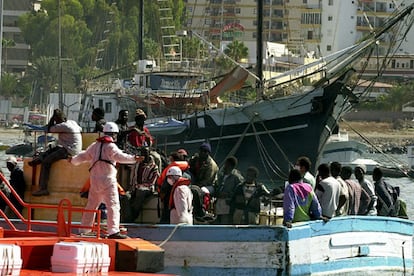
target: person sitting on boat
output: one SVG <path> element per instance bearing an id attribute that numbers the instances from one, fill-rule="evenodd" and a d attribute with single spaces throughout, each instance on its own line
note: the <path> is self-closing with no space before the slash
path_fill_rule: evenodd
<path id="1" fill-rule="evenodd" d="M 155 185 L 158 178 L 159 174 L 158 168 L 149 152 L 149 150 L 146 146 L 141 149 L 141 154 L 144 158 L 140 163 L 136 163 L 131 173 L 131 181 L 129 189 L 128 189 L 131 196 L 130 200 L 129 200 L 131 208 L 131 214 L 132 216 L 130 222 L 134 221 L 138 218 L 141 213 L 145 201 L 153 195 L 155 191 Z"/>
<path id="2" fill-rule="evenodd" d="M 95 122 L 95 126 L 93 132 L 103 132 L 103 128 L 106 122 L 106 121 L 104 118 L 105 112 L 102 108 L 98 107 L 94 109 L 93 108 L 91 119 Z"/>
<path id="3" fill-rule="evenodd" d="M 120 110 L 118 114 L 118 119 L 114 122 L 118 125 L 119 131 L 119 132 L 116 143 L 118 147 L 122 150 L 125 150 L 126 146 L 127 136 L 130 131 L 128 125 L 129 111 L 125 109 L 121 110 Z"/>
<path id="4" fill-rule="evenodd" d="M 40 173 L 39 182 L 40 189 L 32 193 L 33 196 L 40 196 L 49 195 L 48 187 L 49 175 L 52 164 L 62 159 L 66 159 L 79 153 L 82 148 L 82 138 L 81 133 L 82 129 L 75 121 L 67 119 L 65 114 L 59 109 L 55 109 L 51 118 L 47 126 L 47 131 L 53 133 L 58 133 L 58 137 L 57 146 L 48 150 L 36 158 L 29 162 L 29 165 L 34 166 L 41 163 L 42 164 Z"/>
<path id="5" fill-rule="evenodd" d="M 259 224 L 259 218 L 261 206 L 261 202 L 264 197 L 269 197 L 270 193 L 266 187 L 262 184 L 257 182 L 259 171 L 256 167 L 252 166 L 247 169 L 244 182 L 236 186 L 230 205 L 231 207 L 231 212 L 233 215 L 233 224 Z"/>
<path id="6" fill-rule="evenodd" d="M 368 180 L 365 178 L 366 170 L 366 166 L 363 164 L 358 164 L 354 169 L 354 174 L 356 178 L 361 186 L 367 193 L 371 199 L 370 204 L 367 209 L 367 215 L 371 215 L 373 216 L 377 215 L 377 209 L 376 211 L 377 201 L 377 197 L 375 193 L 375 188 L 373 184 Z"/>
<path id="7" fill-rule="evenodd" d="M 316 187 L 315 192 L 317 196 L 321 206 L 322 210 L 322 216 L 328 219 L 334 217 L 339 204 L 339 200 L 340 196 L 341 186 L 337 179 L 331 176 L 330 171 L 329 165 L 325 163 L 319 165 L 317 171 L 318 171 Z"/>
<path id="8" fill-rule="evenodd" d="M 292 227 L 292 223 L 303 221 L 308 221 L 312 219 L 317 219 L 321 218 L 322 212 L 320 204 L 317 197 L 314 192 L 313 188 L 310 184 L 303 182 L 301 173 L 298 169 L 294 169 L 290 171 L 288 179 L 289 185 L 285 188 L 283 200 L 283 224 L 288 228 Z"/>
<path id="9" fill-rule="evenodd" d="M 309 158 L 305 156 L 302 156 L 298 158 L 296 162 L 295 169 L 298 169 L 301 173 L 303 181 L 303 182 L 307 183 L 311 185 L 314 190 L 315 188 L 316 181 L 315 178 L 310 171 L 311 166 L 312 164 Z"/>
<path id="10" fill-rule="evenodd" d="M 205 193 L 201 190 L 204 187 L 211 193 L 215 192 L 213 186 L 215 183 L 219 169 L 214 159 L 210 156 L 211 152 L 211 145 L 208 143 L 202 143 L 199 148 L 199 152 L 193 155 L 189 161 L 190 170 L 189 170 L 192 176 L 192 182 L 191 189 L 193 193 L 194 200 L 193 204 L 194 210 L 194 214 L 197 219 L 202 220 L 206 215 L 207 210 L 203 207 L 204 205 L 204 197 Z"/>
<path id="11" fill-rule="evenodd" d="M 166 181 L 167 177 L 166 176 L 169 169 L 173 166 L 177 166 L 181 169 L 183 173 L 183 177 L 191 179 L 191 175 L 188 173 L 189 165 L 185 158 L 184 153 L 182 148 L 180 154 L 179 151 L 173 152 L 169 155 L 169 163 L 163 170 L 160 176 L 157 180 L 158 194 L 162 204 L 160 223 L 168 224 L 170 221 L 169 198 L 171 192 L 172 186 Z M 187 153 L 185 150 L 185 154 Z"/>
<path id="12" fill-rule="evenodd" d="M 383 174 L 382 170 L 376 166 L 373 171 L 372 177 L 374 182 L 375 190 L 377 197 L 377 205 L 376 207 L 377 211 L 377 215 L 382 216 L 390 216 L 394 217 L 398 215 L 398 207 L 397 201 L 398 195 L 394 192 L 394 196 L 389 192 L 393 190 L 388 183 L 384 181 Z"/>
<path id="13" fill-rule="evenodd" d="M 24 173 L 22 169 L 18 166 L 16 157 L 12 156 L 9 156 L 6 161 L 6 165 L 8 169 L 10 172 L 10 184 L 22 200 L 24 200 L 24 195 L 26 187 L 26 184 L 24 178 Z M 22 213 L 23 207 L 18 201 L 17 198 L 12 195 L 10 195 L 10 200 L 11 202 L 18 211 L 18 212 Z M 9 215 L 13 215 L 12 211 Z"/>
<path id="14" fill-rule="evenodd" d="M 193 194 L 189 186 L 191 184 L 191 180 L 187 178 L 182 177 L 182 173 L 181 169 L 177 166 L 173 166 L 168 169 L 166 176 L 167 181 L 172 188 L 169 198 L 170 218 L 170 223 L 173 224 L 185 223 L 191 225 L 193 224 L 193 216 L 192 212 L 193 208 L 192 204 L 193 200 Z"/>
<path id="15" fill-rule="evenodd" d="M 114 122 L 107 122 L 103 128 L 104 136 L 100 137 L 85 150 L 69 159 L 72 164 L 79 165 L 84 162 L 90 162 L 90 178 L 91 182 L 87 204 L 85 210 L 96 210 L 102 202 L 107 206 L 107 224 L 108 238 L 126 238 L 128 237 L 120 233 L 119 225 L 120 223 L 120 206 L 118 190 L 116 163 L 127 163 L 132 164 L 137 162 L 141 162 L 144 158 L 141 156 L 132 155 L 125 153 L 117 147 L 115 143 L 117 134 L 119 132 L 118 127 Z M 82 218 L 81 225 L 84 227 L 91 227 L 95 219 L 95 214 L 90 212 L 84 212 Z M 88 232 L 88 229 L 81 229 L 82 233 Z"/>
<path id="16" fill-rule="evenodd" d="M 215 213 L 216 217 L 215 224 L 233 224 L 232 215 L 230 212 L 230 202 L 233 196 L 235 188 L 240 184 L 244 182 L 244 178 L 240 172 L 237 168 L 238 161 L 236 157 L 231 156 L 226 159 L 224 164 L 218 173 L 217 181 L 213 191 L 215 191 L 214 196 L 216 197 L 215 208 Z"/>
<path id="17" fill-rule="evenodd" d="M 343 216 L 348 215 L 349 209 L 349 195 L 348 186 L 345 181 L 344 181 L 340 175 L 342 169 L 342 165 L 338 162 L 335 161 L 330 164 L 330 169 L 332 177 L 336 178 L 336 179 L 340 184 L 340 192 L 339 201 L 335 216 Z"/>
<path id="18" fill-rule="evenodd" d="M 370 205 L 371 199 L 367 192 L 363 189 L 362 189 L 361 185 L 352 179 L 351 178 L 353 169 L 349 166 L 344 166 L 341 170 L 341 176 L 344 181 L 348 185 L 349 201 L 348 215 L 366 215 L 368 211 Z"/>

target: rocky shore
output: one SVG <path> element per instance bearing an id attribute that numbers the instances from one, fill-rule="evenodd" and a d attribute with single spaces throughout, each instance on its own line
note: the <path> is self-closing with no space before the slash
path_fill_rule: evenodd
<path id="1" fill-rule="evenodd" d="M 410 145 L 414 145 L 414 128 L 410 127 L 404 127 L 396 128 L 392 123 L 382 122 L 360 121 L 348 121 L 340 123 L 340 130 L 347 132 L 350 139 L 361 141 L 368 144 L 373 145 L 373 148 L 377 148 L 386 153 L 406 153 L 406 147 Z"/>

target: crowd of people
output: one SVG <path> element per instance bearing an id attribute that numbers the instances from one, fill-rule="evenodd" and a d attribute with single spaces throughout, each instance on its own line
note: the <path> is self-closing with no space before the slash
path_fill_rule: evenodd
<path id="1" fill-rule="evenodd" d="M 311 163 L 307 157 L 300 157 L 296 163 L 295 169 L 291 170 L 289 176 L 289 183 L 284 192 L 283 201 L 283 214 L 284 212 L 283 224 L 290 228 L 294 222 L 306 221 L 316 219 L 330 220 L 333 217 L 350 215 L 387 216 L 408 218 L 406 213 L 405 204 L 399 197 L 399 191 L 397 187 L 393 187 L 384 180 L 382 170 L 378 167 L 373 170 L 373 183 L 366 179 L 365 175 L 367 171 L 365 164 L 356 165 L 354 169 L 348 166 L 342 167 L 340 163 L 336 162 L 320 164 L 317 169 L 317 176 L 313 177 L 309 170 Z M 351 179 L 352 171 L 356 179 Z"/>
<path id="2" fill-rule="evenodd" d="M 259 170 L 252 165 L 243 173 L 237 169 L 238 161 L 235 156 L 229 156 L 220 168 L 211 155 L 212 149 L 210 144 L 206 142 L 200 144 L 198 152 L 190 156 L 186 149 L 180 148 L 168 154 L 168 159 L 163 163 L 160 153 L 152 148 L 154 140 L 145 124 L 146 114 L 141 108 L 136 110 L 134 126 L 128 127 L 128 110 L 120 110 L 118 119 L 114 122 L 105 122 L 103 109 L 95 108 L 92 114 L 92 120 L 96 122 L 95 131 L 100 134 L 97 140 L 82 151 L 81 129 L 76 122 L 67 119 L 62 110 L 56 109 L 47 126 L 47 131 L 58 133 L 57 147 L 49 149 L 31 161 L 29 165 L 34 166 L 42 164 L 39 182 L 40 189 L 32 193 L 33 196 L 49 196 L 47 187 L 49 173 L 53 163 L 62 159 L 66 159 L 75 166 L 85 162 L 89 163 L 90 176 L 82 191 L 82 195 L 88 198 L 85 209 L 90 210 L 102 209 L 106 214 L 108 238 L 127 238 L 120 231 L 120 222 L 137 222 L 146 201 L 153 196 L 159 197 L 160 223 L 184 224 L 203 223 L 226 224 L 259 224 L 261 203 L 274 196 L 283 199 L 283 225 L 290 227 L 296 222 L 317 219 L 328 220 L 334 216 L 359 215 L 403 216 L 404 204 L 398 196 L 398 190 L 384 181 L 380 167 L 374 170 L 372 183 L 365 178 L 366 170 L 365 165 L 357 165 L 354 170 L 337 162 L 318 165 L 316 178 L 310 171 L 311 161 L 305 156 L 298 158 L 288 177 L 288 183 L 283 190 L 278 188 L 271 191 L 258 181 Z M 24 185 L 19 184 L 22 176 L 14 159 L 10 159 L 7 164 L 11 172 L 12 184 L 22 199 L 24 195 Z M 96 219 L 93 212 L 84 212 L 82 219 L 83 232 L 87 232 Z M 129 173 L 128 183 L 122 183 L 124 178 L 120 176 L 121 166 L 126 166 Z M 21 211 L 18 201 L 13 203 Z M 350 178 L 353 172 L 356 179 Z"/>

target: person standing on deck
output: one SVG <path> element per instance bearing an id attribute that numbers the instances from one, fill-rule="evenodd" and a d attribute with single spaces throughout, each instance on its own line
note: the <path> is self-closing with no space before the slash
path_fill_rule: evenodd
<path id="1" fill-rule="evenodd" d="M 42 164 L 40 173 L 39 182 L 40 189 L 32 193 L 33 196 L 40 196 L 49 195 L 48 187 L 49 175 L 52 164 L 62 159 L 66 159 L 79 153 L 82 148 L 82 143 L 81 128 L 74 120 L 67 120 L 66 115 L 59 109 L 55 109 L 47 127 L 48 132 L 54 133 L 58 133 L 58 137 L 57 146 L 45 152 L 42 156 L 29 162 L 30 167 L 41 163 Z"/>
<path id="2" fill-rule="evenodd" d="M 291 228 L 293 223 L 303 221 L 308 221 L 312 219 L 317 219 L 321 218 L 322 212 L 318 199 L 315 194 L 310 184 L 303 182 L 301 173 L 298 169 L 294 169 L 290 171 L 288 180 L 289 184 L 285 189 L 284 193 L 283 202 L 283 223 L 286 227 Z"/>
<path id="3" fill-rule="evenodd" d="M 172 187 L 169 199 L 170 215 L 170 223 L 173 224 L 185 223 L 191 225 L 193 224 L 192 204 L 193 200 L 193 194 L 189 186 L 192 180 L 182 177 L 182 172 L 180 168 L 176 166 L 171 166 L 166 173 L 167 181 Z"/>
<path id="4" fill-rule="evenodd" d="M 365 178 L 366 171 L 366 167 L 364 164 L 360 164 L 355 167 L 354 172 L 356 178 L 361 186 L 367 193 L 370 196 L 371 200 L 370 204 L 367 209 L 367 215 L 373 215 L 373 216 L 377 215 L 377 209 L 376 211 L 377 201 L 377 197 L 375 193 L 375 188 L 373 184 Z"/>
<path id="5" fill-rule="evenodd" d="M 318 172 L 316 188 L 315 192 L 317 196 L 321 206 L 322 210 L 322 216 L 328 219 L 334 217 L 339 204 L 339 202 L 341 187 L 340 183 L 335 178 L 331 176 L 330 171 L 328 164 L 324 163 L 319 165 Z"/>
<path id="6" fill-rule="evenodd" d="M 96 210 L 103 201 L 107 208 L 107 216 L 108 238 L 119 239 L 127 238 L 127 236 L 121 234 L 119 229 L 120 217 L 120 205 L 118 192 L 116 163 L 128 163 L 132 164 L 136 162 L 141 162 L 144 157 L 126 154 L 116 146 L 115 142 L 118 131 L 118 126 L 112 122 L 107 122 L 103 128 L 104 136 L 99 138 L 85 150 L 69 159 L 72 164 L 77 165 L 86 162 L 90 162 L 90 178 L 91 182 L 87 204 L 85 209 L 90 210 Z M 81 225 L 87 227 L 91 227 L 95 219 L 95 214 L 87 212 L 83 214 Z M 88 232 L 88 229 L 82 229 L 81 232 Z"/>
<path id="7" fill-rule="evenodd" d="M 208 143 L 202 143 L 199 148 L 199 152 L 192 156 L 189 162 L 189 170 L 192 176 L 192 182 L 191 189 L 193 193 L 194 199 L 193 205 L 194 207 L 194 214 L 197 219 L 203 220 L 203 217 L 205 217 L 207 211 L 204 206 L 204 198 L 205 192 L 202 190 L 208 190 L 211 194 L 213 191 L 213 187 L 215 183 L 219 169 L 214 159 L 210 156 L 211 152 L 211 145 Z"/>
<path id="8" fill-rule="evenodd" d="M 6 161 L 6 165 L 8 169 L 10 172 L 10 184 L 22 200 L 24 200 L 24 196 L 26 185 L 25 183 L 23 170 L 17 165 L 17 161 L 16 157 L 12 156 L 9 156 Z M 20 213 L 22 213 L 23 207 L 18 201 L 11 193 L 10 195 L 10 200 L 11 202 Z"/>
<path id="9" fill-rule="evenodd" d="M 340 194 L 339 201 L 335 216 L 343 216 L 348 215 L 349 209 L 349 195 L 348 186 L 344 180 L 342 178 L 340 174 L 342 169 L 342 165 L 338 162 L 332 162 L 330 165 L 330 169 L 332 177 L 334 177 L 340 184 Z"/>
<path id="10" fill-rule="evenodd" d="M 133 152 L 138 151 L 143 147 L 147 147 L 150 149 L 150 153 L 158 167 L 159 173 L 161 173 L 162 167 L 162 162 L 160 154 L 155 150 L 153 150 L 153 146 L 154 140 L 149 130 L 145 125 L 145 121 L 147 117 L 145 113 L 142 109 L 136 109 L 135 124 L 134 126 L 130 128 L 130 131 L 127 137 L 128 143 L 133 148 Z"/>
<path id="11" fill-rule="evenodd" d="M 230 212 L 230 202 L 233 197 L 234 191 L 239 184 L 244 182 L 244 178 L 241 174 L 239 170 L 236 169 L 238 161 L 236 157 L 231 156 L 226 159 L 223 167 L 219 171 L 216 185 L 214 189 L 216 194 L 214 194 L 217 199 L 215 205 L 216 224 L 233 224 L 232 216 L 234 215 Z"/>
<path id="12" fill-rule="evenodd" d="M 118 126 L 119 130 L 119 132 L 116 143 L 118 147 L 122 150 L 125 150 L 126 146 L 127 136 L 130 131 L 128 125 L 128 123 L 129 111 L 124 109 L 119 111 L 118 118 L 115 122 Z"/>
<path id="13" fill-rule="evenodd" d="M 258 176 L 259 172 L 257 168 L 251 165 L 247 170 L 244 182 L 236 186 L 233 197 L 230 204 L 231 208 L 231 213 L 233 213 L 233 224 L 259 224 L 259 218 L 261 203 L 263 197 L 269 197 L 270 193 L 264 185 L 256 181 Z"/>
<path id="14" fill-rule="evenodd" d="M 355 181 L 351 179 L 352 172 L 352 168 L 349 166 L 344 166 L 341 171 L 341 176 L 348 186 L 349 198 L 349 204 L 348 215 L 366 215 L 368 211 L 367 208 L 369 207 L 371 200 L 370 196 L 366 193 L 364 189 L 362 189 L 361 185 Z"/>
<path id="15" fill-rule="evenodd" d="M 382 216 L 392 216 L 394 217 L 398 215 L 398 211 L 396 207 L 396 201 L 397 197 L 394 199 L 387 188 L 388 183 L 384 182 L 383 173 L 380 168 L 376 167 L 373 171 L 373 175 L 372 175 L 374 183 L 375 188 L 375 192 L 378 200 L 376 210 L 377 208 L 377 215 Z"/>
<path id="16" fill-rule="evenodd" d="M 95 123 L 95 126 L 93 132 L 103 132 L 103 128 L 106 122 L 106 121 L 104 118 L 105 112 L 102 108 L 98 107 L 93 110 L 91 118 Z"/>
<path id="17" fill-rule="evenodd" d="M 11 192 L 8 186 L 0 179 L 0 189 L 4 194 L 8 199 L 10 196 L 10 192 Z M 1 196 L 0 199 L 0 210 L 5 211 L 5 210 L 7 206 L 6 202 Z M 0 174 L 4 177 L 5 177 L 3 172 L 1 168 L 0 169 Z"/>
<path id="18" fill-rule="evenodd" d="M 298 169 L 300 172 L 302 176 L 303 182 L 307 183 L 311 185 L 314 190 L 315 188 L 316 182 L 315 178 L 310 172 L 311 164 L 312 164 L 309 158 L 305 156 L 302 156 L 298 158 L 296 162 L 295 169 Z"/>

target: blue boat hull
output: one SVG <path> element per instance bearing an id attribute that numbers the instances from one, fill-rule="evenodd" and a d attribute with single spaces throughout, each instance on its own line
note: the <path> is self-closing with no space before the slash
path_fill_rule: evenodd
<path id="1" fill-rule="evenodd" d="M 393 275 L 401 273 L 411 274 L 413 269 L 412 252 L 413 222 L 407 220 L 381 217 L 344 217 L 333 219 L 329 222 L 315 221 L 296 225 L 290 229 L 280 226 L 222 226 L 200 225 L 189 226 L 161 225 L 146 226 L 128 225 L 128 235 L 135 237 L 139 237 L 160 245 L 165 251 L 165 273 L 184 275 L 329 275 L 337 274 L 362 275 Z"/>

